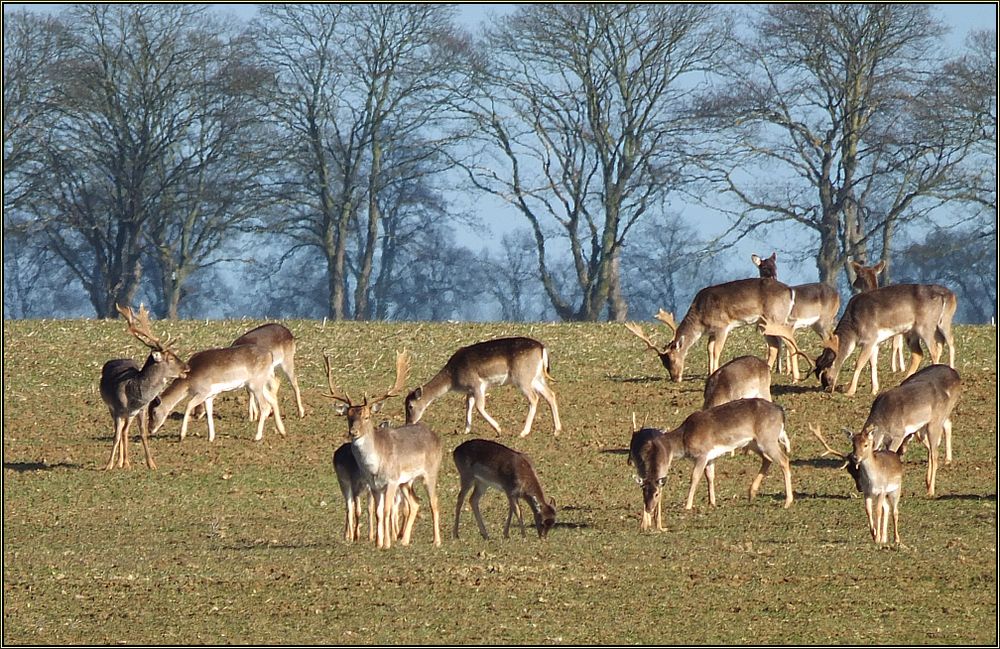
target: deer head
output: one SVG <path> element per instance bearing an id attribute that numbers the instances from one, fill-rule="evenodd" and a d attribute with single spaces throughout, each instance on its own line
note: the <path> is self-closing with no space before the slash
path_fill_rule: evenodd
<path id="1" fill-rule="evenodd" d="M 171 342 L 169 334 L 163 341 L 152 333 L 149 312 L 141 302 L 138 313 L 133 312 L 130 306 L 122 307 L 116 303 L 115 308 L 126 320 L 128 327 L 128 332 L 145 345 L 151 349 L 150 357 L 147 363 L 151 362 L 157 364 L 163 363 L 172 370 L 171 377 L 185 378 L 190 368 L 177 355 L 171 347 Z"/>
<path id="2" fill-rule="evenodd" d="M 824 389 L 831 391 L 835 384 L 836 374 L 833 368 L 838 355 L 839 347 L 839 337 L 835 334 L 831 334 L 831 336 L 824 341 L 824 349 L 815 361 L 814 372 Z"/>
<path id="3" fill-rule="evenodd" d="M 862 292 L 872 290 L 878 287 L 878 280 L 877 276 L 885 270 L 886 264 L 885 260 L 882 260 L 875 265 L 868 267 L 854 261 L 850 262 L 851 267 L 855 274 L 855 278 L 851 285 L 856 289 Z"/>
<path id="4" fill-rule="evenodd" d="M 777 279 L 776 258 L 776 253 L 772 253 L 770 257 L 766 259 L 762 259 L 758 255 L 754 254 L 751 255 L 751 260 L 759 268 L 759 274 L 761 278 L 768 278 Z"/>
<path id="5" fill-rule="evenodd" d="M 794 331 L 792 327 L 786 324 L 782 324 L 770 322 L 766 317 L 762 317 L 758 322 L 758 330 L 765 336 L 773 336 L 782 338 L 790 347 L 795 355 L 800 356 L 812 367 L 812 361 L 806 354 L 800 351 L 794 339 Z M 807 373 L 811 372 L 811 368 Z"/>
<path id="6" fill-rule="evenodd" d="M 382 395 L 370 400 L 366 394 L 361 403 L 354 403 L 344 391 L 338 390 L 333 380 L 331 363 L 329 355 L 324 352 L 324 357 L 330 394 L 323 395 L 341 403 L 335 407 L 336 414 L 347 417 L 349 439 L 353 441 L 361 438 L 371 433 L 375 430 L 373 415 L 381 410 L 382 402 L 391 397 L 399 395 L 405 385 L 410 369 L 411 358 L 408 352 L 405 350 L 396 354 L 396 379 L 394 385 Z"/>

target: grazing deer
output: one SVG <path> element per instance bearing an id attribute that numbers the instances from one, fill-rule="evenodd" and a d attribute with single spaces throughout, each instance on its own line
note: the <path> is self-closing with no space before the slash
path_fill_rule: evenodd
<path id="1" fill-rule="evenodd" d="M 440 371 L 426 383 L 410 392 L 405 399 L 406 423 L 413 424 L 419 422 L 426 408 L 435 400 L 450 391 L 465 393 L 467 402 L 465 434 L 471 431 L 473 406 L 498 434 L 501 430 L 500 426 L 485 410 L 486 389 L 492 385 L 512 384 L 520 389 L 529 402 L 528 414 L 520 437 L 529 435 L 536 412 L 539 394 L 549 403 L 554 423 L 554 435 L 558 436 L 562 430 L 555 393 L 547 386 L 549 362 L 548 351 L 543 344 L 531 338 L 514 337 L 490 340 L 463 347 L 455 352 Z"/>
<path id="2" fill-rule="evenodd" d="M 836 289 L 822 282 L 796 285 L 791 287 L 795 294 L 795 300 L 787 321 L 793 331 L 801 328 L 810 327 L 822 340 L 826 340 L 833 330 L 840 304 L 840 295 Z M 758 266 L 760 277 L 777 279 L 776 254 L 772 253 L 770 258 L 762 260 L 756 255 L 751 256 L 753 262 Z M 790 367 L 794 382 L 801 379 L 797 356 L 786 350 L 786 367 Z"/>
<path id="3" fill-rule="evenodd" d="M 951 433 L 952 429 L 951 414 L 962 392 L 962 383 L 958 373 L 947 365 L 933 364 L 907 378 L 899 385 L 879 395 L 874 401 L 862 431 L 872 434 L 876 448 L 881 448 L 886 441 L 889 450 L 896 451 L 901 449 L 906 439 L 915 433 L 928 448 L 928 464 L 925 482 L 928 496 L 934 497 L 936 476 L 938 465 L 938 448 L 943 435 L 945 442 L 946 464 L 950 464 L 952 459 Z"/>
<path id="4" fill-rule="evenodd" d="M 709 376 L 705 383 L 703 409 L 708 409 L 735 400 L 747 398 L 761 398 L 771 402 L 770 386 L 771 382 L 770 369 L 765 361 L 755 356 L 747 355 L 732 360 L 723 365 Z"/>
<path id="5" fill-rule="evenodd" d="M 661 532 L 665 529 L 662 524 L 662 488 L 665 482 L 669 462 L 666 448 L 663 444 L 664 431 L 652 428 L 643 428 L 634 432 L 631 439 L 628 464 L 635 467 L 637 474 L 635 479 L 642 489 L 643 499 L 643 510 L 640 522 L 640 531 L 650 529 L 655 516 L 656 529 Z"/>
<path id="6" fill-rule="evenodd" d="M 842 366 L 856 347 L 860 349 L 851 383 L 845 394 L 852 395 L 856 392 L 859 375 L 869 361 L 871 366 L 872 395 L 878 393 L 877 360 L 879 343 L 899 333 L 904 333 L 911 352 L 910 364 L 905 376 L 909 377 L 915 372 L 923 357 L 920 341 L 929 347 L 933 363 L 937 363 L 945 342 L 949 348 L 949 366 L 954 367 L 954 346 L 950 323 L 957 307 L 956 295 L 948 289 L 939 285 L 897 284 L 857 294 L 851 298 L 832 336 L 826 341 L 824 350 L 816 360 L 815 372 L 825 390 L 833 392 Z"/>
<path id="7" fill-rule="evenodd" d="M 632 323 L 626 323 L 628 330 L 641 339 L 656 353 L 674 381 L 682 381 L 686 354 L 701 336 L 708 334 L 709 374 L 719 368 L 722 350 L 729 333 L 734 327 L 755 323 L 763 316 L 774 322 L 785 322 L 791 312 L 796 296 L 792 289 L 776 280 L 752 278 L 706 287 L 697 293 L 681 323 L 677 325 L 672 314 L 660 309 L 655 317 L 674 331 L 673 340 L 661 351 L 642 333 L 641 327 Z M 766 338 L 769 350 L 768 359 L 772 365 L 778 352 L 777 339 Z"/>
<path id="8" fill-rule="evenodd" d="M 892 514 L 895 544 L 900 545 L 900 538 L 898 528 L 898 505 L 901 494 L 903 466 L 899 452 L 888 450 L 877 450 L 871 432 L 864 430 L 856 434 L 846 431 L 852 440 L 853 450 L 851 454 L 846 456 L 832 449 L 823 437 L 819 427 L 809 424 L 810 430 L 821 442 L 826 449 L 822 455 L 832 454 L 845 460 L 845 466 L 851 470 L 857 489 L 864 494 L 866 515 L 871 536 L 876 544 L 888 543 L 888 514 Z"/>
<path id="9" fill-rule="evenodd" d="M 116 309 L 126 318 L 129 333 L 152 350 L 141 369 L 132 359 L 114 359 L 103 364 L 99 388 L 102 399 L 107 405 L 113 419 L 115 431 L 112 451 L 104 470 L 109 470 L 116 465 L 120 468 L 131 468 L 128 456 L 128 439 L 132 420 L 138 414 L 140 422 L 141 440 L 147 466 L 151 469 L 157 469 L 148 444 L 148 424 L 147 405 L 163 391 L 171 380 L 185 376 L 190 369 L 170 348 L 169 337 L 162 341 L 152 334 L 148 312 L 142 304 L 135 315 L 130 307 L 122 307 L 116 304 Z"/>
<path id="10" fill-rule="evenodd" d="M 761 468 L 751 484 L 748 493 L 749 499 L 753 499 L 773 462 L 777 461 L 783 473 L 786 497 L 784 507 L 789 508 L 793 501 L 789 458 L 790 442 L 785 430 L 784 412 L 781 407 L 763 399 L 741 399 L 708 409 L 694 412 L 677 428 L 664 434 L 662 442 L 667 451 L 665 475 L 674 457 L 690 457 L 694 462 L 691 484 L 685 506 L 689 511 L 693 506 L 694 495 L 700 476 L 704 473 L 708 483 L 710 505 L 715 506 L 714 463 L 717 458 L 733 450 L 745 447 L 761 456 Z"/>
<path id="11" fill-rule="evenodd" d="M 190 418 L 195 407 L 204 403 L 208 421 L 209 443 L 215 440 L 215 430 L 212 406 L 214 397 L 223 392 L 247 387 L 262 406 L 262 410 L 258 423 L 255 441 L 262 441 L 264 426 L 267 418 L 273 410 L 276 428 L 282 436 L 286 434 L 277 400 L 267 387 L 272 384 L 274 363 L 272 352 L 254 345 L 239 346 L 211 349 L 198 352 L 188 360 L 190 371 L 186 377 L 177 379 L 149 406 L 153 431 L 158 430 L 167 417 L 182 400 L 188 399 L 180 432 L 180 440 L 185 439 Z"/>
<path id="12" fill-rule="evenodd" d="M 877 276 L 885 270 L 886 262 L 882 260 L 873 266 L 867 267 L 851 260 L 850 264 L 855 274 L 855 279 L 852 284 L 854 288 L 862 292 L 868 291 L 878 288 L 878 280 Z M 903 335 L 901 334 L 892 337 L 892 350 L 890 358 L 890 367 L 893 372 L 902 372 L 905 366 L 903 347 L 904 340 Z"/>
<path id="13" fill-rule="evenodd" d="M 456 506 L 453 536 L 459 539 L 459 527 L 462 507 L 469 491 L 472 490 L 470 502 L 480 532 L 484 539 L 489 538 L 479 507 L 479 501 L 490 487 L 503 491 L 508 498 L 508 514 L 504 530 L 504 538 L 509 538 L 509 531 L 513 516 L 517 515 L 522 536 L 525 537 L 525 527 L 518 500 L 525 500 L 533 512 L 534 522 L 539 538 L 545 538 L 555 523 L 556 509 L 554 500 L 545 498 L 542 488 L 530 459 L 527 455 L 495 442 L 481 439 L 472 439 L 461 444 L 453 450 L 453 458 L 460 477 L 460 490 Z"/>
<path id="14" fill-rule="evenodd" d="M 333 463 L 339 486 L 345 502 L 345 541 L 357 541 L 360 537 L 360 518 L 362 497 L 368 496 L 368 541 L 375 541 L 375 500 L 371 494 L 368 479 L 355 458 L 352 444 L 348 442 L 338 447 L 333 456 Z M 403 485 L 397 493 L 391 518 L 393 536 L 398 539 L 401 531 L 399 517 L 400 506 L 407 507 L 410 500 L 417 497 L 407 485 Z"/>
<path id="15" fill-rule="evenodd" d="M 392 535 L 392 509 L 400 489 L 422 477 L 428 495 L 432 514 L 434 546 L 441 546 L 440 525 L 436 486 L 442 454 L 441 441 L 431 429 L 422 423 L 404 425 L 399 427 L 375 426 L 372 415 L 380 411 L 383 401 L 401 393 L 410 367 L 410 355 L 404 351 L 396 356 L 396 382 L 386 393 L 369 401 L 367 395 L 361 403 L 354 403 L 348 395 L 335 387 L 329 354 L 324 356 L 330 393 L 325 396 L 340 402 L 336 409 L 337 415 L 347 416 L 348 432 L 354 456 L 376 499 L 376 541 L 379 548 L 390 548 Z M 409 544 L 419 505 L 411 489 L 404 489 L 403 495 L 407 499 L 408 509 L 401 539 L 403 545 Z"/>

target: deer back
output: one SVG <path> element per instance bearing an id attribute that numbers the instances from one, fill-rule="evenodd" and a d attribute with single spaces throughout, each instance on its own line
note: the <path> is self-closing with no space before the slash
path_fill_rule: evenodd
<path id="1" fill-rule="evenodd" d="M 764 448 L 770 448 L 775 444 L 784 426 L 784 410 L 779 406 L 762 398 L 736 400 L 705 410 L 696 411 L 687 417 L 678 429 L 682 438 L 685 454 L 691 457 L 716 457 L 754 441 Z"/>
<path id="2" fill-rule="evenodd" d="M 357 494 L 367 489 L 367 479 L 356 459 L 353 452 L 352 443 L 344 443 L 334 452 L 333 459 L 334 470 L 342 492 L 345 496 Z"/>
<path id="3" fill-rule="evenodd" d="M 897 386 L 882 393 L 875 398 L 862 430 L 873 430 L 875 435 L 874 448 L 881 448 L 883 440 L 888 439 L 890 446 L 896 447 L 908 436 L 929 423 L 940 423 L 949 417 L 962 391 L 961 379 L 955 370 L 944 364 L 933 364 L 917 372 Z"/>
<path id="4" fill-rule="evenodd" d="M 482 381 L 491 383 L 524 381 L 527 385 L 537 374 L 543 359 L 544 346 L 539 341 L 524 337 L 512 337 L 495 339 L 474 344 L 460 349 L 454 353 L 446 364 L 446 368 L 450 374 L 454 385 L 459 386 L 470 386 Z"/>
<path id="5" fill-rule="evenodd" d="M 748 278 L 711 286 L 704 288 L 697 293 L 688 311 L 678 329 L 678 336 L 686 321 L 699 325 L 702 330 L 717 328 L 737 323 L 754 323 L 763 316 L 774 322 L 785 323 L 792 308 L 793 293 L 790 287 L 776 280 L 767 278 Z"/>
<path id="6" fill-rule="evenodd" d="M 755 356 L 748 355 L 738 357 L 726 363 L 708 377 L 704 391 L 704 400 L 702 409 L 706 409 L 739 399 L 750 398 L 761 398 L 771 401 L 770 391 L 771 377 L 770 369 L 765 361 Z"/>
<path id="7" fill-rule="evenodd" d="M 829 333 L 835 321 L 840 305 L 840 295 L 836 289 L 822 282 L 794 285 L 795 298 L 790 317 L 791 322 L 806 321 L 807 325 L 818 320 L 829 325 L 825 332 Z"/>
<path id="8" fill-rule="evenodd" d="M 841 341 L 850 338 L 860 344 L 882 340 L 894 334 L 908 332 L 916 326 L 928 327 L 932 331 L 947 317 L 950 321 L 949 307 L 956 302 L 954 295 L 949 289 L 936 285 L 912 284 L 897 284 L 875 289 L 852 296 L 834 332 Z"/>
<path id="9" fill-rule="evenodd" d="M 474 476 L 479 480 L 516 497 L 532 496 L 541 503 L 545 502 L 541 486 L 529 456 L 499 443 L 488 440 L 474 439 L 460 444 L 453 452 L 453 459 L 460 474 Z"/>
<path id="10" fill-rule="evenodd" d="M 193 355 L 188 362 L 191 370 L 187 378 L 190 393 L 205 391 L 222 391 L 241 387 L 252 379 L 267 373 L 273 368 L 273 356 L 270 351 L 254 345 L 242 345 L 204 350 Z"/>
<path id="11" fill-rule="evenodd" d="M 291 330 L 278 323 L 268 323 L 248 331 L 235 340 L 231 346 L 248 345 L 256 345 L 270 350 L 274 357 L 274 364 L 281 364 L 286 356 L 294 356 L 295 346 L 295 340 Z"/>

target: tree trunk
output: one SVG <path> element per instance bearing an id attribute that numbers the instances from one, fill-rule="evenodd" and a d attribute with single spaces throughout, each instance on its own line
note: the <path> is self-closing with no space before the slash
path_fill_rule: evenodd
<path id="1" fill-rule="evenodd" d="M 371 152 L 372 159 L 368 187 L 368 224 L 364 250 L 361 258 L 355 291 L 355 320 L 367 320 L 371 318 L 368 294 L 373 266 L 374 253 L 377 245 L 380 217 L 378 203 L 378 181 L 381 171 L 382 149 L 377 137 L 372 137 Z"/>

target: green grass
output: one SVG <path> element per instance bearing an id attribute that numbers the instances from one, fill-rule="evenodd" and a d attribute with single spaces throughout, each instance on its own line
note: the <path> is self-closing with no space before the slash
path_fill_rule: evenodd
<path id="1" fill-rule="evenodd" d="M 178 442 L 179 421 L 170 420 L 151 443 L 159 471 L 146 470 L 139 443 L 131 444 L 132 471 L 101 472 L 110 452 L 112 424 L 97 389 L 100 367 L 108 358 L 144 356 L 119 321 L 5 321 L 3 350 L 4 642 L 74 644 L 300 643 L 835 644 L 993 644 L 997 643 L 996 334 L 990 327 L 956 327 L 957 363 L 965 389 L 954 414 L 955 462 L 938 470 L 938 498 L 924 496 L 925 451 L 918 444 L 907 454 L 900 522 L 904 548 L 877 549 L 868 536 L 863 507 L 850 478 L 808 433 L 807 422 L 820 423 L 833 445 L 847 449 L 840 427 L 860 427 L 871 403 L 866 372 L 856 396 L 821 394 L 813 377 L 796 386 L 776 376 L 775 400 L 786 408 L 792 441 L 794 506 L 783 511 L 780 472 L 775 469 L 754 503 L 744 497 L 758 463 L 751 455 L 719 459 L 717 473 L 719 507 L 709 510 L 703 481 L 692 512 L 682 510 L 692 464 L 675 462 L 664 496 L 665 533 L 638 533 L 641 495 L 625 462 L 633 411 L 641 423 L 672 428 L 699 405 L 707 362 L 704 341 L 695 347 L 684 384 L 668 382 L 658 360 L 618 324 L 381 324 L 288 322 L 299 341 L 296 358 L 307 416 L 299 420 L 286 382 L 280 396 L 289 436 L 281 439 L 269 422 L 262 443 L 254 443 L 243 391 L 216 400 L 217 440 L 209 446 L 205 421 L 194 422 L 184 443 Z M 331 465 L 332 451 L 345 440 L 346 425 L 327 401 L 322 353 L 332 353 L 338 383 L 352 395 L 387 389 L 392 382 L 394 351 L 405 347 L 414 353 L 410 387 L 430 377 L 459 345 L 512 333 L 534 336 L 548 344 L 565 433 L 555 440 L 548 408 L 542 401 L 531 436 L 517 439 L 527 405 L 512 387 L 493 388 L 486 406 L 505 429 L 498 437 L 477 415 L 472 435 L 500 441 L 531 454 L 547 494 L 557 500 L 559 522 L 547 540 L 500 537 L 507 503 L 496 491 L 484 498 L 484 515 L 494 539 L 480 539 L 470 512 L 463 512 L 461 540 L 450 538 L 458 481 L 449 451 L 463 441 L 464 400 L 452 393 L 431 405 L 424 419 L 441 435 L 446 451 L 439 482 L 443 546 L 432 547 L 429 510 L 422 508 L 411 546 L 379 551 L 371 544 L 342 541 L 343 507 Z M 182 354 L 227 343 L 259 322 L 155 322 L 156 331 L 179 335 Z M 730 338 L 723 360 L 765 349 L 759 337 L 746 328 Z M 393 399 L 382 414 L 401 421 L 402 399 Z M 885 390 L 900 380 L 883 366 L 879 374 Z M 801 340 L 814 358 L 819 344 L 808 332 Z"/>

